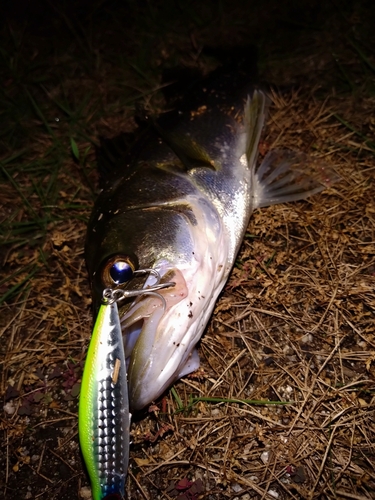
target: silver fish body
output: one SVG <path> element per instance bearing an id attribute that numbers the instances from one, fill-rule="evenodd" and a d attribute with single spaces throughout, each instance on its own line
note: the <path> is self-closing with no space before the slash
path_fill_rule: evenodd
<path id="1" fill-rule="evenodd" d="M 119 304 L 125 351 L 128 363 L 129 400 L 132 411 L 141 409 L 162 394 L 175 380 L 197 368 L 200 363 L 194 350 L 212 313 L 217 298 L 227 279 L 239 249 L 253 209 L 274 203 L 304 198 L 324 188 L 325 181 L 331 180 L 326 171 L 307 172 L 300 155 L 275 151 L 266 156 L 261 166 L 256 168 L 258 145 L 266 114 L 267 98 L 263 92 L 255 91 L 235 106 L 229 105 L 219 92 L 214 106 L 214 89 L 207 97 L 208 105 L 203 104 L 176 114 L 180 119 L 171 126 L 163 119 L 156 124 L 157 133 L 151 134 L 107 183 L 98 198 L 89 224 L 86 247 L 86 259 L 93 290 L 94 301 L 100 300 L 104 288 L 115 286 L 110 271 L 116 259 L 129 259 L 135 269 L 151 268 L 159 272 L 163 281 L 173 281 L 176 286 L 159 291 L 163 301 L 154 295 L 140 296 L 131 302 Z M 155 283 L 151 274 L 146 280 L 133 280 L 126 286 L 144 288 Z"/>

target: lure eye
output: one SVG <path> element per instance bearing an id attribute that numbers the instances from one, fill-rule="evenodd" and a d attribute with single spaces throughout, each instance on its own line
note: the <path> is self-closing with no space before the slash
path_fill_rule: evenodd
<path id="1" fill-rule="evenodd" d="M 132 279 L 134 271 L 133 267 L 128 262 L 124 261 L 118 261 L 113 264 L 109 270 L 109 273 L 114 283 L 118 285 L 126 282 Z"/>
<path id="2" fill-rule="evenodd" d="M 136 260 L 124 255 L 117 255 L 113 257 L 108 259 L 102 269 L 101 278 L 102 276 L 102 282 L 105 287 L 112 287 L 115 285 L 122 285 L 129 281 L 133 278 L 136 267 L 134 260 Z"/>

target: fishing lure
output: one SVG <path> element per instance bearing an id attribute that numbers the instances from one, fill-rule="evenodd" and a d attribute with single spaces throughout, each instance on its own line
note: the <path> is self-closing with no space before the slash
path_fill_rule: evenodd
<path id="1" fill-rule="evenodd" d="M 128 389 L 125 354 L 117 302 L 127 298 L 143 295 L 155 295 L 160 298 L 165 309 L 165 299 L 156 292 L 163 288 L 174 286 L 174 283 L 159 283 L 160 277 L 159 273 L 151 269 L 135 271 L 139 274 L 152 274 L 157 281 L 153 286 L 140 290 L 104 289 L 102 301 L 94 327 L 86 359 L 82 380 L 79 407 L 79 437 L 82 452 L 91 483 L 93 500 L 118 500 L 124 497 L 129 457 L 131 415 L 129 411 Z"/>

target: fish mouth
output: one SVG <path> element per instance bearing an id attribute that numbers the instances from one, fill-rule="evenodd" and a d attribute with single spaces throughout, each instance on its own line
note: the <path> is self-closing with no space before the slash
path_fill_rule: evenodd
<path id="1" fill-rule="evenodd" d="M 164 392 L 166 388 L 178 378 L 179 368 L 191 351 L 187 352 L 188 347 L 182 342 L 187 330 L 177 320 L 175 312 L 176 306 L 179 310 L 187 300 L 188 290 L 184 277 L 181 271 L 176 268 L 163 273 L 161 282 L 172 281 L 176 284 L 172 287 L 163 289 L 155 293 L 145 294 L 136 299 L 127 310 L 120 309 L 120 318 L 128 370 L 129 399 L 131 411 L 141 410 Z"/>

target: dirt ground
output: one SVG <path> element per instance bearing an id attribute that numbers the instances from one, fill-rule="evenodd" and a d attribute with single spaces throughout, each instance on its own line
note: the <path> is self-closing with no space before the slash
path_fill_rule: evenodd
<path id="1" fill-rule="evenodd" d="M 236 46 L 256 46 L 258 54 L 258 81 L 272 91 L 273 101 L 262 145 L 264 152 L 277 147 L 302 151 L 333 169 L 340 178 L 331 188 L 307 200 L 255 211 L 235 266 L 199 346 L 201 370 L 179 381 L 159 401 L 134 418 L 127 495 L 132 499 L 224 500 L 273 499 L 375 499 L 375 182 L 375 7 L 371 1 L 320 2 L 316 1 L 163 1 L 31 2 L 20 0 L 2 4 L 0 58 L 0 259 L 0 383 L 1 407 L 0 496 L 6 499 L 72 500 L 92 498 L 79 450 L 77 430 L 77 405 L 82 371 L 92 327 L 91 300 L 83 253 L 87 221 L 98 189 L 95 150 L 100 138 L 136 131 L 134 115 L 141 107 L 162 112 L 167 104 L 161 91 L 163 71 L 185 67 L 207 73 L 218 63 L 204 48 L 232 49 Z"/>

